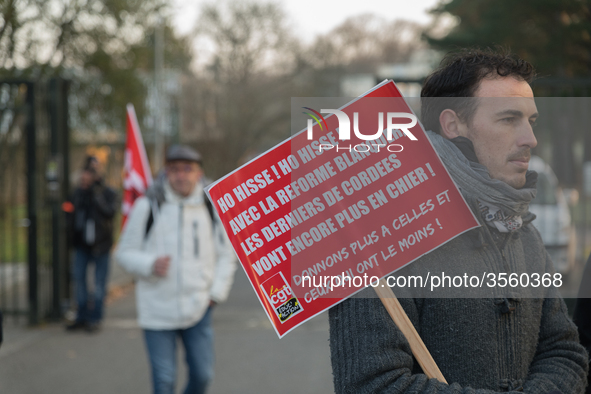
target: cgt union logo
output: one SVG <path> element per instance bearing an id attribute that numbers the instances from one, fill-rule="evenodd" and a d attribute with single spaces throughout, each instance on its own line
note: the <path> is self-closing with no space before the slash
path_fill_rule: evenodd
<path id="1" fill-rule="evenodd" d="M 303 308 L 298 300 L 281 272 L 279 272 L 261 284 L 260 286 L 267 299 L 272 306 L 277 316 L 282 323 L 297 314 L 303 311 Z"/>
<path id="2" fill-rule="evenodd" d="M 402 151 L 402 146 L 398 144 L 394 144 L 397 150 L 391 150 L 389 145 L 379 143 L 384 133 L 388 142 L 394 139 L 394 131 L 399 130 L 411 140 L 416 141 L 417 139 L 409 129 L 413 127 L 417 124 L 417 119 L 414 114 L 399 112 L 387 112 L 385 116 L 383 112 L 378 112 L 378 130 L 373 134 L 363 134 L 359 128 L 359 116 L 358 112 L 353 112 L 353 131 L 356 137 L 361 140 L 379 142 L 370 144 L 374 146 L 373 150 L 378 150 L 382 147 L 387 147 L 388 151 L 395 152 Z M 322 114 L 332 114 L 336 115 L 339 125 L 337 129 L 339 140 L 351 140 L 351 122 L 349 116 L 344 112 L 340 110 L 330 109 L 321 109 L 320 112 L 308 107 L 303 108 L 312 112 L 302 112 L 311 117 L 307 122 L 307 140 L 313 140 L 313 130 L 314 120 L 320 127 L 321 131 L 328 131 L 328 127 L 325 119 Z M 336 147 L 337 151 L 345 149 L 350 151 L 353 149 L 359 152 L 372 150 L 369 144 L 360 144 L 343 148 L 335 141 L 331 141 L 331 143 L 324 144 L 324 143 L 319 144 L 318 149 L 320 153 L 324 150 L 332 149 Z M 402 123 L 394 123 L 394 119 L 406 119 L 410 122 Z M 384 122 L 386 126 L 384 129 Z"/>

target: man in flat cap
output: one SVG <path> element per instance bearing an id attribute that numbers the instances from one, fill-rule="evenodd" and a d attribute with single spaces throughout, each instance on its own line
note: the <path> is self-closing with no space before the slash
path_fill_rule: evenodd
<path id="1" fill-rule="evenodd" d="M 123 267 L 138 278 L 136 289 L 139 324 L 144 330 L 146 346 L 151 368 L 154 393 L 174 393 L 176 378 L 176 348 L 177 338 L 181 339 L 185 351 L 188 370 L 188 382 L 184 393 L 204 393 L 213 376 L 213 336 L 211 314 L 214 305 L 225 300 L 232 284 L 235 267 L 235 257 L 230 244 L 204 192 L 204 182 L 200 153 L 187 146 L 176 145 L 169 148 L 166 155 L 165 172 L 161 174 L 145 196 L 137 199 L 131 211 L 116 252 L 116 258 Z"/>

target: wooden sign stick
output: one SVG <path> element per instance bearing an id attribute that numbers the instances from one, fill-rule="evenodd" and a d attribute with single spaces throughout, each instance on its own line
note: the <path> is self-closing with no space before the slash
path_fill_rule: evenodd
<path id="1" fill-rule="evenodd" d="M 388 285 L 385 279 L 381 279 L 378 286 L 374 288 L 389 314 L 397 326 L 401 331 L 409 343 L 412 352 L 425 374 L 430 378 L 435 378 L 439 381 L 448 384 L 423 342 L 412 323 L 406 314 L 392 290 Z"/>

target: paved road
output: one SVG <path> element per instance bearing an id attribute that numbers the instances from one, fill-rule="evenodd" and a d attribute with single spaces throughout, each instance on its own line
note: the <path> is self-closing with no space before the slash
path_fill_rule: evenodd
<path id="1" fill-rule="evenodd" d="M 85 394 L 150 393 L 149 374 L 142 334 L 135 321 L 135 300 L 131 287 L 126 287 L 108 307 L 103 330 L 96 334 L 78 333 L 66 333 L 61 325 L 49 324 L 39 328 L 27 329 L 9 320 L 5 329 L 5 342 L 0 351 L 0 393 L 21 394 Z M 216 377 L 209 393 L 216 394 L 247 393 L 333 393 L 328 344 L 328 326 L 326 313 L 300 327 L 282 339 L 278 339 L 243 272 L 239 270 L 228 303 L 218 306 L 214 316 L 216 335 Z M 185 380 L 185 372 L 181 355 L 179 357 L 180 368 L 178 389 L 180 393 Z"/>

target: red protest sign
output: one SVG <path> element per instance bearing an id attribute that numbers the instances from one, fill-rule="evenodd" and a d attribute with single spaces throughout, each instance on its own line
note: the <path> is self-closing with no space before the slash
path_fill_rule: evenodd
<path id="1" fill-rule="evenodd" d="M 290 139 L 282 143 L 213 184 L 208 191 L 249 279 L 279 336 L 283 336 L 292 329 L 370 284 L 418 258 L 478 224 L 407 104 L 402 98 L 392 81 L 383 83 L 338 111 L 305 107 L 317 122 Z M 335 114 L 324 117 L 322 113 Z"/>

